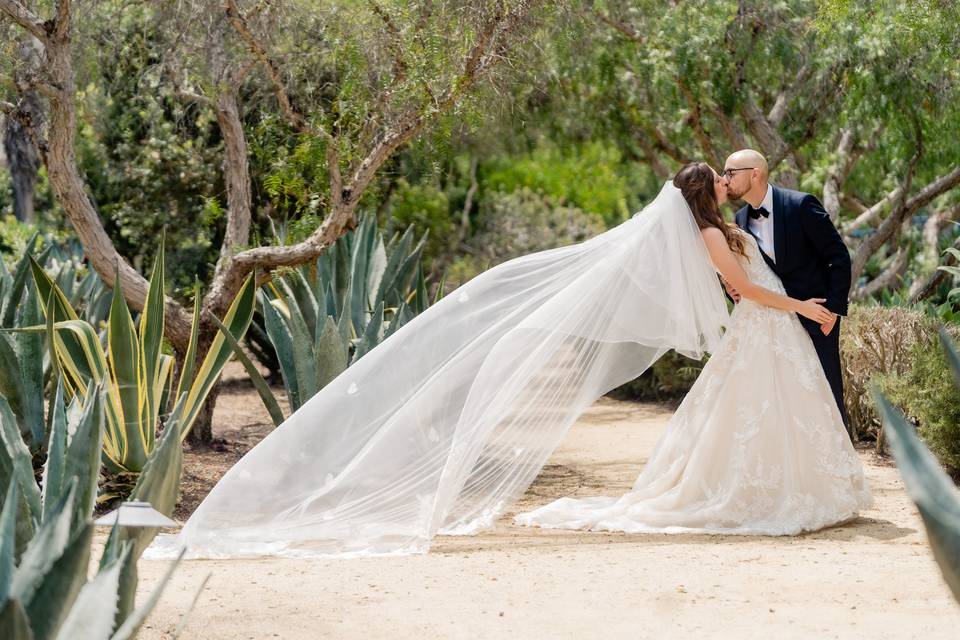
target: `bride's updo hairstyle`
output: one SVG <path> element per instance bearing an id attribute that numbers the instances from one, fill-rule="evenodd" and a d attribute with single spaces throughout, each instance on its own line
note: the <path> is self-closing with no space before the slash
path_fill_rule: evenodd
<path id="1" fill-rule="evenodd" d="M 708 164 L 704 162 L 691 162 L 681 168 L 672 180 L 675 187 L 679 189 L 687 202 L 699 229 L 710 227 L 718 228 L 723 233 L 730 250 L 742 256 L 746 256 L 743 238 L 735 231 L 735 227 L 724 220 L 717 201 L 714 186 L 715 174 Z"/>

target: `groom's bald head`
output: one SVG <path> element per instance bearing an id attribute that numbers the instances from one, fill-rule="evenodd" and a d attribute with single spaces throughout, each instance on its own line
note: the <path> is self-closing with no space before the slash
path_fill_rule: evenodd
<path id="1" fill-rule="evenodd" d="M 768 175 L 768 166 L 765 157 L 757 151 L 752 149 L 742 149 L 731 154 L 727 159 L 725 165 L 725 169 L 736 168 L 745 168 L 749 167 L 757 169 L 761 176 L 765 179 Z"/>
<path id="2" fill-rule="evenodd" d="M 744 149 L 732 153 L 727 159 L 724 166 L 724 174 L 727 180 L 727 189 L 728 197 L 733 200 L 744 199 L 757 207 L 767 191 L 768 173 L 768 164 L 763 155 L 754 149 Z"/>

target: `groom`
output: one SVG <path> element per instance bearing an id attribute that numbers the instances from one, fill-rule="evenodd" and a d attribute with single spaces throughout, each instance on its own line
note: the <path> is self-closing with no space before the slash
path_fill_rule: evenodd
<path id="1" fill-rule="evenodd" d="M 728 184 L 729 200 L 741 199 L 749 203 L 736 213 L 735 222 L 739 227 L 755 236 L 764 259 L 783 282 L 787 295 L 802 300 L 814 297 L 827 299 L 823 306 L 833 312 L 833 319 L 821 325 L 800 315 L 799 320 L 810 335 L 845 425 L 849 422 L 844 406 L 839 347 L 840 323 L 839 316 L 846 315 L 851 278 L 851 263 L 848 251 L 829 216 L 815 196 L 769 184 L 767 160 L 757 151 L 746 149 L 731 154 L 726 160 L 724 174 Z M 739 302 L 739 294 L 725 282 L 730 296 Z"/>

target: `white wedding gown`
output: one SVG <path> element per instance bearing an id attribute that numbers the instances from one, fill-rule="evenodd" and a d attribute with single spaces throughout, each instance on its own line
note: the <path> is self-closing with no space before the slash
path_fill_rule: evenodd
<path id="1" fill-rule="evenodd" d="M 849 520 L 873 503 L 859 459 L 851 444 L 811 340 L 795 314 L 743 299 L 735 308 L 726 333 L 671 420 L 630 491 L 619 497 L 563 498 L 515 517 L 516 524 L 556 528 L 635 532 L 793 535 Z M 738 231 L 746 238 L 747 258 L 738 258 L 751 281 L 773 291 L 785 293 L 781 282 L 762 258 L 753 235 Z"/>
<path id="2" fill-rule="evenodd" d="M 563 500 L 521 517 L 521 521 L 549 526 L 605 526 L 629 530 L 673 526 L 760 533 L 791 533 L 848 518 L 870 498 L 811 343 L 794 315 L 741 302 L 732 329 L 724 335 L 731 318 L 702 237 L 681 191 L 667 181 L 656 198 L 632 218 L 586 241 L 518 257 L 483 272 L 400 327 L 313 396 L 230 469 L 191 516 L 177 536 L 159 535 L 145 555 L 172 558 L 185 546 L 189 557 L 286 556 L 368 556 L 427 552 L 436 534 L 468 535 L 493 528 L 501 515 L 525 492 L 578 416 L 603 394 L 635 378 L 670 349 L 695 359 L 714 354 L 632 492 L 619 499 Z M 761 284 L 781 291 L 779 282 L 752 248 L 749 274 Z"/>

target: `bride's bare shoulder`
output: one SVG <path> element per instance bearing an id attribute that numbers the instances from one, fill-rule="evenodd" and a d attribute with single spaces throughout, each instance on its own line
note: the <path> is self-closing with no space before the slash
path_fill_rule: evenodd
<path id="1" fill-rule="evenodd" d="M 699 231 L 706 242 L 721 242 L 726 243 L 725 237 L 722 231 L 715 227 L 705 227 Z"/>

